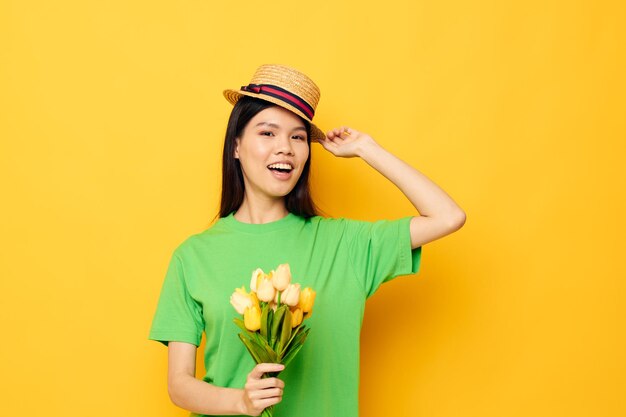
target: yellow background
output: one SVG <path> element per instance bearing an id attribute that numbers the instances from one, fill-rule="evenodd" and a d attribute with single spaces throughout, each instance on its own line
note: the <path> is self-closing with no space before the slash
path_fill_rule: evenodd
<path id="1" fill-rule="evenodd" d="M 467 223 L 459 232 L 424 246 L 421 273 L 386 284 L 368 303 L 362 336 L 361 415 L 442 417 L 489 416 L 626 416 L 625 269 L 624 265 L 626 118 L 624 2 L 616 1 L 390 1 L 367 4 L 357 1 L 281 2 L 4 0 L 0 2 L 0 167 L 1 194 L 0 303 L 2 369 L 0 415 L 94 416 L 187 416 L 169 402 L 166 387 L 166 348 L 146 339 L 170 253 L 184 238 L 207 228 L 218 207 L 221 145 L 230 107 L 221 91 L 245 84 L 261 63 L 284 63 L 305 71 L 321 86 L 322 96 L 315 121 L 324 129 L 346 124 L 371 134 L 379 143 L 433 179 L 467 212 Z M 336 159 L 317 146 L 313 150 L 313 187 L 318 204 L 330 215 L 370 220 L 406 216 L 415 212 L 399 191 L 360 159 Z"/>

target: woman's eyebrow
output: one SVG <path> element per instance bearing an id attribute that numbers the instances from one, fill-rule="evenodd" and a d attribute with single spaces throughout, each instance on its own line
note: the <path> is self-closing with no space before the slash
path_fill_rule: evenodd
<path id="1" fill-rule="evenodd" d="M 274 123 L 266 122 L 261 122 L 255 125 L 255 127 L 265 125 L 270 127 L 279 129 L 280 127 L 280 126 Z M 299 130 L 306 131 L 306 128 L 303 126 L 299 126 L 294 128 L 291 130 L 293 131 Z"/>
<path id="2" fill-rule="evenodd" d="M 256 125 L 255 126 L 255 127 L 263 125 L 267 125 L 267 126 L 275 128 L 279 128 L 279 125 L 272 123 L 265 122 L 261 122 Z"/>

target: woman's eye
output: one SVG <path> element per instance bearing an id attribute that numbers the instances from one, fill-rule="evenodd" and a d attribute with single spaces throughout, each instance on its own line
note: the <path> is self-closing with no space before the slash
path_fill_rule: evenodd
<path id="1" fill-rule="evenodd" d="M 300 140 L 305 140 L 305 137 L 301 135 L 294 135 L 296 136 L 292 136 L 292 138 Z"/>
<path id="2" fill-rule="evenodd" d="M 264 131 L 260 133 L 261 135 L 268 136 L 273 136 L 273 132 L 265 131 Z"/>

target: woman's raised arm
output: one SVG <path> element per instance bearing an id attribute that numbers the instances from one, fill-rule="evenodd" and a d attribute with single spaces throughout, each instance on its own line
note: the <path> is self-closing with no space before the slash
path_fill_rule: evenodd
<path id="1" fill-rule="evenodd" d="M 199 414 L 216 415 L 248 415 L 257 416 L 261 414 L 264 408 L 282 401 L 284 382 L 277 378 L 261 378 L 264 373 L 283 370 L 285 366 L 276 364 L 259 364 L 255 366 L 248 376 L 246 384 L 244 389 L 219 387 L 195 378 L 196 346 L 192 344 L 180 342 L 168 342 L 168 392 L 173 403 L 179 407 Z"/>
<path id="2" fill-rule="evenodd" d="M 320 142 L 323 147 L 336 156 L 343 157 L 360 157 L 399 188 L 418 211 L 420 215 L 413 218 L 410 223 L 412 248 L 416 248 L 449 234 L 461 228 L 465 222 L 466 217 L 464 212 L 447 193 L 420 172 L 383 148 L 368 135 L 351 128 L 342 127 L 331 130 L 327 134 L 325 140 Z"/>

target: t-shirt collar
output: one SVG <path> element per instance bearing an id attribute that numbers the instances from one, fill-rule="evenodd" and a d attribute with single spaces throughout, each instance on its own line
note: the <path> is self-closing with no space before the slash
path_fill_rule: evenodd
<path id="1" fill-rule="evenodd" d="M 227 216 L 222 218 L 218 222 L 227 227 L 236 230 L 249 233 L 266 233 L 282 229 L 293 225 L 303 220 L 302 218 L 290 212 L 284 217 L 278 220 L 261 224 L 246 223 L 238 221 L 234 216 L 234 211 Z"/>

